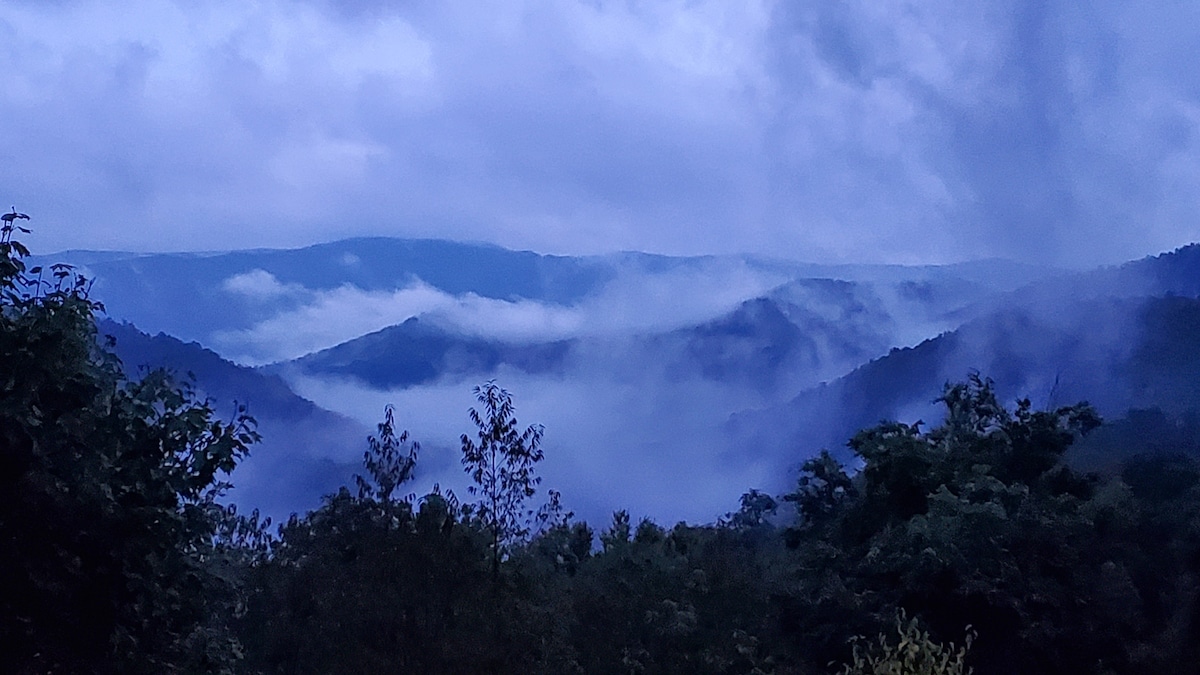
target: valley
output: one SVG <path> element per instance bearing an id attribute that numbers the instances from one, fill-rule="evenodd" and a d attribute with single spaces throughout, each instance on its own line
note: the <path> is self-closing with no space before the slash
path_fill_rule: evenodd
<path id="1" fill-rule="evenodd" d="M 846 460 L 845 440 L 856 430 L 884 419 L 937 423 L 934 401 L 943 385 L 975 371 L 992 378 L 1006 401 L 1027 397 L 1039 408 L 1087 400 L 1113 420 L 1132 408 L 1162 408 L 1180 416 L 1198 404 L 1180 393 L 1193 372 L 1195 296 L 1200 287 L 1200 253 L 1193 247 L 1111 268 L 1072 272 L 994 260 L 943 266 L 816 265 L 738 256 L 679 258 L 631 253 L 586 257 L 545 256 L 490 246 L 427 240 L 345 240 L 301 249 L 149 255 L 72 251 L 43 258 L 68 261 L 95 280 L 95 294 L 105 301 L 120 357 L 131 368 L 156 365 L 195 374 L 197 386 L 221 406 L 248 402 L 265 440 L 235 474 L 233 500 L 279 517 L 316 506 L 320 497 L 351 481 L 369 434 L 389 403 L 424 449 L 417 481 L 453 489 L 466 484 L 456 458 L 473 386 L 494 379 L 514 393 L 521 419 L 547 427 L 546 479 L 582 517 L 602 519 L 619 504 L 660 520 L 704 522 L 718 517 L 749 487 L 778 492 L 788 489 L 801 462 L 825 447 Z M 623 475 L 614 486 L 592 476 Z"/>

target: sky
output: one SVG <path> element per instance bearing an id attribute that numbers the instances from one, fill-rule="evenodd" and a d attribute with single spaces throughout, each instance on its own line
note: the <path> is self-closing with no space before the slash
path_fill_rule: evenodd
<path id="1" fill-rule="evenodd" d="M 542 0 L 385 2 L 374 0 L 0 0 L 0 202 L 33 215 L 35 251 L 86 248 L 156 251 L 288 247 L 365 235 L 450 238 L 565 255 L 636 249 L 671 254 L 748 253 L 818 262 L 938 263 L 997 256 L 1068 267 L 1112 263 L 1160 252 L 1200 239 L 1200 2 L 1152 2 L 813 0 Z"/>

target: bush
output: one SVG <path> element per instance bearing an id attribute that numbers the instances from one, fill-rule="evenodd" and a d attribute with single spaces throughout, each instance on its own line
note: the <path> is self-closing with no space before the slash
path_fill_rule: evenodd
<path id="1" fill-rule="evenodd" d="M 958 648 L 952 643 L 945 645 L 934 642 L 927 631 L 921 629 L 916 618 L 907 620 L 901 611 L 896 618 L 895 629 L 899 639 L 894 642 L 885 634 L 880 634 L 876 642 L 866 643 L 856 638 L 852 663 L 843 666 L 840 675 L 970 675 L 974 670 L 965 665 L 965 658 L 975 638 L 974 632 L 968 627 L 963 646 Z"/>

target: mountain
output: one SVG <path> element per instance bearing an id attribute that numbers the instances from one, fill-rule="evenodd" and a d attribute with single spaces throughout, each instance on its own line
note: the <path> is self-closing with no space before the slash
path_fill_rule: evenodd
<path id="1" fill-rule="evenodd" d="M 154 333 L 159 331 L 219 350 L 222 354 L 261 363 L 304 354 L 271 355 L 246 345 L 262 336 L 255 333 L 274 320 L 317 323 L 336 309 L 357 312 L 364 327 L 356 333 L 337 332 L 307 352 L 322 349 L 422 314 L 440 297 L 442 305 L 461 299 L 517 303 L 523 301 L 551 309 L 620 304 L 626 309 L 679 296 L 682 306 L 700 305 L 684 318 L 693 321 L 706 320 L 765 289 L 794 280 L 824 278 L 864 283 L 964 284 L 999 293 L 1053 274 L 1054 270 L 996 260 L 941 266 L 857 265 L 824 265 L 737 255 L 678 257 L 641 253 L 618 253 L 595 256 L 559 256 L 508 250 L 492 245 L 429 240 L 366 238 L 337 241 L 298 249 L 158 254 L 119 252 L 71 251 L 33 258 L 29 264 L 71 263 L 95 281 L 94 296 L 103 299 L 110 316 Z M 704 317 L 704 295 L 722 296 L 709 301 L 715 310 Z M 400 298 L 396 292 L 414 289 L 418 292 Z M 742 297 L 728 297 L 742 287 L 747 289 Z"/>
<path id="2" fill-rule="evenodd" d="M 776 285 L 709 319 L 663 330 L 601 330 L 565 339 L 554 337 L 494 338 L 463 330 L 435 316 L 411 319 L 305 356 L 264 367 L 321 405 L 352 415 L 384 402 L 395 404 L 399 420 L 426 448 L 421 461 L 429 481 L 453 488 L 462 475 L 451 441 L 463 433 L 471 386 L 494 378 L 514 392 L 524 420 L 543 423 L 547 430 L 547 481 L 571 495 L 573 511 L 604 519 L 616 503 L 676 518 L 707 518 L 748 488 L 781 473 L 779 459 L 722 432 L 721 422 L 737 411 L 785 401 L 800 390 L 844 374 L 896 345 L 957 326 L 952 316 L 996 292 L 992 287 L 928 270 L 911 270 L 905 276 L 888 269 L 889 278 L 871 280 L 797 279 Z M 636 475 L 631 481 L 596 481 L 595 476 Z M 708 485 L 703 499 L 690 495 L 698 479 Z"/>
<path id="3" fill-rule="evenodd" d="M 531 374 L 561 371 L 572 342 L 564 340 L 530 344 L 510 343 L 456 334 L 414 317 L 401 323 L 278 366 L 273 370 L 296 371 L 303 374 L 353 378 L 370 387 L 378 389 L 402 388 L 429 383 L 445 377 L 464 379 L 470 376 L 487 377 L 504 363 Z"/>
<path id="4" fill-rule="evenodd" d="M 376 239 L 336 242 L 296 250 L 164 255 L 78 252 L 63 255 L 97 278 L 93 296 L 104 301 L 112 317 L 161 333 L 153 338 L 129 327 L 117 338 L 125 363 L 163 365 L 195 373 L 201 389 L 230 411 L 234 400 L 248 401 L 266 440 L 235 476 L 235 500 L 278 515 L 310 506 L 357 471 L 364 438 L 385 403 L 396 405 L 398 420 L 422 442 L 421 481 L 461 488 L 456 440 L 466 428 L 471 386 L 494 377 L 516 394 L 523 421 L 545 423 L 547 431 L 546 481 L 572 497 L 571 509 L 601 519 L 617 504 L 669 519 L 710 519 L 750 486 L 762 486 L 795 456 L 775 449 L 777 439 L 802 427 L 807 413 L 776 407 L 826 381 L 832 384 L 865 363 L 993 313 L 998 298 L 1015 298 L 1031 280 L 1040 285 L 1059 284 L 1055 271 L 999 261 L 942 266 L 819 265 L 733 256 L 675 257 L 633 253 L 568 258 L 447 242 Z M 731 414 L 751 409 L 784 411 L 783 417 L 763 417 L 754 430 L 767 441 L 758 444 L 721 428 Z M 814 407 L 826 425 L 857 418 L 841 406 Z M 637 480 L 597 481 L 596 476 L 627 475 Z M 271 364 L 252 370 L 227 359 Z"/>
<path id="5" fill-rule="evenodd" d="M 713 319 L 668 331 L 619 335 L 596 335 L 571 339 L 507 341 L 469 335 L 432 321 L 415 318 L 268 369 L 287 378 L 291 375 L 350 378 L 374 389 L 398 389 L 432 383 L 444 378 L 458 381 L 487 379 L 504 366 L 525 374 L 564 376 L 609 360 L 608 367 L 625 373 L 630 380 L 658 375 L 660 366 L 668 379 L 677 381 L 697 377 L 716 382 L 748 386 L 767 394 L 789 391 L 846 373 L 857 365 L 936 327 L 948 327 L 947 317 L 988 295 L 990 290 L 958 279 L 937 281 L 851 282 L 827 279 L 804 279 L 785 283 Z"/>
<path id="6" fill-rule="evenodd" d="M 989 296 L 990 290 L 960 279 L 931 281 L 857 282 L 829 279 L 801 279 L 779 286 L 763 296 L 746 301 L 735 310 L 711 321 L 646 339 L 659 353 L 657 359 L 673 364 L 675 372 L 697 371 L 708 380 L 749 383 L 766 391 L 793 391 L 841 375 L 897 345 L 907 344 L 954 325 L 949 318 L 967 306 Z"/>
<path id="7" fill-rule="evenodd" d="M 887 420 L 936 422 L 941 412 L 934 402 L 947 382 L 961 381 L 972 369 L 993 379 L 1004 401 L 1027 398 L 1041 410 L 1086 400 L 1105 417 L 1118 420 L 1132 409 L 1154 410 L 1173 419 L 1187 419 L 1200 409 L 1200 299 L 1177 296 L 1141 298 L 1102 298 L 1042 307 L 1013 307 L 983 317 L 910 348 L 896 349 L 827 384 L 809 389 L 782 405 L 732 416 L 729 429 L 749 445 L 782 458 L 804 458 L 824 447 L 849 458 L 844 443 L 856 430 Z M 1107 462 L 1085 444 L 1082 452 L 1093 467 Z"/>
<path id="8" fill-rule="evenodd" d="M 245 329 L 266 318 L 304 302 L 306 293 L 350 286 L 365 291 L 389 291 L 408 286 L 418 279 L 450 295 L 470 294 L 493 299 L 530 298 L 556 303 L 568 303 L 578 300 L 612 277 L 613 271 L 595 260 L 541 255 L 526 251 L 511 251 L 495 246 L 432 240 L 362 238 L 286 250 L 252 250 L 202 254 L 144 254 L 109 252 L 71 251 L 31 259 L 31 265 L 64 262 L 76 265 L 87 276 L 95 280 L 94 295 L 103 299 L 110 316 L 185 339 L 211 344 L 214 332 Z M 239 287 L 238 276 L 259 273 L 256 277 L 243 277 Z"/>
<path id="9" fill-rule="evenodd" d="M 321 495 L 332 492 L 349 480 L 358 467 L 368 431 L 361 424 L 321 408 L 294 393 L 280 377 L 234 364 L 195 343 L 187 343 L 161 333 L 151 336 L 126 323 L 103 320 L 99 327 L 101 334 L 115 339 L 114 350 L 131 378 L 146 369 L 167 368 L 180 377 L 193 376 L 199 395 L 210 399 L 217 415 L 231 419 L 237 402 L 246 405 L 264 439 L 236 469 L 231 480 L 236 486 L 230 496 L 244 508 L 257 508 L 279 520 L 292 511 L 315 507 Z"/>

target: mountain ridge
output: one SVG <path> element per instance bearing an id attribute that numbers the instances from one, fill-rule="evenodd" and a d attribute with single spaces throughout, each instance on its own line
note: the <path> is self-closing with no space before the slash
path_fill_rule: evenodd
<path id="1" fill-rule="evenodd" d="M 755 482 L 768 489 L 785 489 L 798 464 L 824 446 L 848 458 L 843 444 L 853 432 L 887 418 L 933 421 L 942 385 L 975 370 L 995 380 L 1003 397 L 1029 396 L 1038 407 L 1092 399 L 1108 416 L 1187 398 L 1183 373 L 1192 373 L 1190 334 L 1200 332 L 1200 317 L 1192 324 L 1194 296 L 1200 289 L 1200 247 L 1192 246 L 1098 270 L 1046 275 L 1028 284 L 1017 278 L 996 280 L 1010 269 L 854 267 L 859 280 L 777 276 L 701 309 L 711 312 L 673 315 L 673 323 L 628 321 L 631 304 L 653 299 L 650 312 L 665 311 L 690 299 L 676 294 L 720 292 L 745 268 L 741 261 L 695 260 L 678 283 L 659 283 L 675 271 L 673 258 L 635 253 L 606 270 L 630 276 L 602 317 L 616 327 L 580 319 L 596 309 L 596 296 L 573 306 L 452 298 L 449 312 L 421 313 L 253 372 L 278 376 L 322 405 L 355 417 L 354 432 L 313 445 L 323 432 L 317 423 L 301 430 L 277 420 L 268 437 L 279 436 L 273 449 L 247 464 L 250 491 L 280 478 L 301 486 L 287 499 L 313 498 L 353 472 L 373 410 L 355 412 L 350 407 L 399 401 L 429 447 L 439 447 L 427 478 L 446 481 L 456 472 L 452 441 L 459 436 L 458 405 L 469 406 L 468 386 L 497 377 L 516 390 L 533 418 L 547 423 L 560 447 L 547 467 L 574 491 L 584 508 L 600 513 L 614 496 L 581 478 L 585 466 L 640 467 L 643 482 L 665 485 L 655 499 L 668 503 L 675 478 L 718 472 L 729 477 L 727 501 Z M 284 333 L 311 330 L 321 314 L 269 314 Z M 265 272 L 249 282 L 267 282 L 287 293 L 270 310 L 303 305 L 304 294 Z M 215 287 L 206 302 L 223 312 L 237 312 L 254 298 L 230 299 Z M 569 311 L 563 331 L 540 333 L 541 312 Z M 490 323 L 526 320 L 527 327 L 500 339 Z M 161 272 L 142 268 L 139 283 L 153 285 Z M 321 253 L 328 262 L 347 251 L 333 247 Z M 637 451 L 637 461 L 617 460 L 619 453 Z M 176 286 L 194 291 L 197 281 L 184 279 Z M 196 308 L 178 301 L 161 311 Z M 676 447 L 688 438 L 689 453 Z M 1165 405 L 1166 415 L 1184 414 Z"/>

